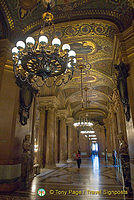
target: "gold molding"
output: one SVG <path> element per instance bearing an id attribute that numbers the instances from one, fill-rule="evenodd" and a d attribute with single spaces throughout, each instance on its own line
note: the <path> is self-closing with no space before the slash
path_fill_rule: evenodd
<path id="1" fill-rule="evenodd" d="M 9 10 L 4 0 L 0 0 L 0 4 L 4 11 L 6 15 L 9 25 L 11 30 L 14 30 L 15 28 L 14 23 Z"/>
<path id="2" fill-rule="evenodd" d="M 83 20 L 78 20 L 66 22 L 63 23 L 63 22 L 56 24 L 56 26 L 59 25 L 64 26 L 65 24 L 69 25 L 67 24 L 71 24 L 73 25 L 77 23 L 75 22 L 80 23 L 83 21 L 85 22 L 83 23 L 89 22 L 93 22 L 93 21 L 97 23 L 100 23 L 100 21 L 103 23 L 116 27 L 115 28 L 119 33 L 119 30 L 115 23 L 105 20 L 99 19 L 85 19 Z M 27 32 L 36 26 L 41 24 L 42 20 L 39 20 L 35 21 L 35 22 L 28 25 L 22 30 L 25 34 Z M 108 11 L 107 9 L 107 14 L 109 14 L 111 16 L 118 15 L 119 18 L 119 14 L 118 13 L 113 11 Z M 57 19 L 61 19 L 62 17 L 62 15 L 58 15 L 57 18 Z M 79 15 L 83 15 L 84 14 L 78 11 L 76 12 L 79 12 Z M 88 14 L 90 14 L 93 12 L 88 11 Z M 99 10 L 99 15 L 101 12 L 101 10 Z M 104 14 L 104 11 L 102 11 L 102 14 Z M 97 10 L 96 11 L 97 13 Z"/>

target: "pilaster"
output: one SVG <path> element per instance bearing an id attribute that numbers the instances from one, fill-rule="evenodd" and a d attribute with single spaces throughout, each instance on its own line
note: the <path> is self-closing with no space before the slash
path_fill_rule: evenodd
<path id="1" fill-rule="evenodd" d="M 67 110 L 63 109 L 65 110 L 58 110 L 57 113 L 58 118 L 59 116 L 60 122 L 60 163 L 66 163 L 67 161 L 67 141 L 66 126 L 66 119 L 68 115 L 68 114 Z"/>
<path id="2" fill-rule="evenodd" d="M 68 162 L 72 162 L 73 160 L 73 124 L 74 120 L 71 116 L 69 119 L 68 117 L 66 122 L 68 126 Z"/>

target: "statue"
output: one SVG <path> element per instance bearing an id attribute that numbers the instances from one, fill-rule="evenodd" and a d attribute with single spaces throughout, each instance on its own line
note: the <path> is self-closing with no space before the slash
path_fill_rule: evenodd
<path id="1" fill-rule="evenodd" d="M 29 181 L 30 176 L 32 172 L 33 167 L 32 156 L 32 146 L 30 140 L 30 135 L 26 135 L 23 141 L 22 147 L 23 149 L 22 157 L 21 168 L 21 174 L 22 182 L 25 184 L 27 184 Z"/>
<path id="2" fill-rule="evenodd" d="M 130 117 L 130 109 L 129 100 L 127 86 L 128 69 L 128 67 L 125 63 L 121 62 L 119 63 L 121 64 L 117 65 L 114 66 L 117 71 L 118 71 L 117 80 L 117 87 L 119 91 L 120 98 L 123 105 L 125 116 L 126 114 L 126 121 L 128 121 L 129 123 Z"/>
<path id="3" fill-rule="evenodd" d="M 119 152 L 121 161 L 122 169 L 123 176 L 124 180 L 124 184 L 125 186 L 128 190 L 129 194 L 133 193 L 132 192 L 131 180 L 130 165 L 130 160 L 128 150 L 128 146 L 127 142 L 123 137 L 123 135 L 119 140 Z"/>

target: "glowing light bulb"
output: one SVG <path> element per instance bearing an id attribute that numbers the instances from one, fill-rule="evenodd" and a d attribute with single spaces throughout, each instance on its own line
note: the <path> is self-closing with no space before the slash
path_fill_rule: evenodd
<path id="1" fill-rule="evenodd" d="M 55 37 L 52 41 L 52 45 L 60 46 L 61 44 L 61 43 L 60 39 L 56 38 Z"/>
<path id="2" fill-rule="evenodd" d="M 48 38 L 45 36 L 40 36 L 39 39 L 39 43 L 43 44 L 47 44 L 48 42 Z"/>
<path id="3" fill-rule="evenodd" d="M 19 50 L 24 49 L 25 49 L 25 43 L 22 41 L 18 41 L 16 44 L 16 45 Z"/>

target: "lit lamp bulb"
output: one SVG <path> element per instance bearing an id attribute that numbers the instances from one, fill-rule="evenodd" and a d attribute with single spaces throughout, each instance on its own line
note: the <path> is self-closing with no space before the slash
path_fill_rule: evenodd
<path id="1" fill-rule="evenodd" d="M 56 46 L 57 47 L 61 45 L 61 43 L 60 39 L 56 38 L 55 37 L 52 41 L 52 45 Z"/>
<path id="2" fill-rule="evenodd" d="M 62 46 L 62 50 L 64 51 L 67 50 L 65 51 L 70 51 L 70 45 L 69 44 L 65 44 Z"/>
<path id="3" fill-rule="evenodd" d="M 71 68 L 72 66 L 70 61 L 67 65 L 68 68 Z"/>
<path id="4" fill-rule="evenodd" d="M 72 60 L 75 65 L 76 63 L 76 58 L 75 58 Z"/>
<path id="5" fill-rule="evenodd" d="M 18 66 L 21 65 L 21 60 L 18 61 Z"/>
<path id="6" fill-rule="evenodd" d="M 34 38 L 30 37 L 29 36 L 26 40 L 26 44 L 30 47 L 33 47 L 35 43 L 35 42 Z"/>
<path id="7" fill-rule="evenodd" d="M 39 43 L 42 45 L 46 45 L 48 42 L 48 38 L 45 36 L 40 36 L 39 39 Z"/>
<path id="8" fill-rule="evenodd" d="M 16 44 L 17 48 L 20 50 L 21 50 L 25 49 L 25 43 L 22 41 L 18 41 Z"/>
<path id="9" fill-rule="evenodd" d="M 14 47 L 12 50 L 12 54 L 15 55 L 17 55 L 19 51 L 17 47 Z"/>
<path id="10" fill-rule="evenodd" d="M 68 57 L 75 57 L 76 56 L 76 52 L 72 50 L 70 50 L 68 54 Z"/>

